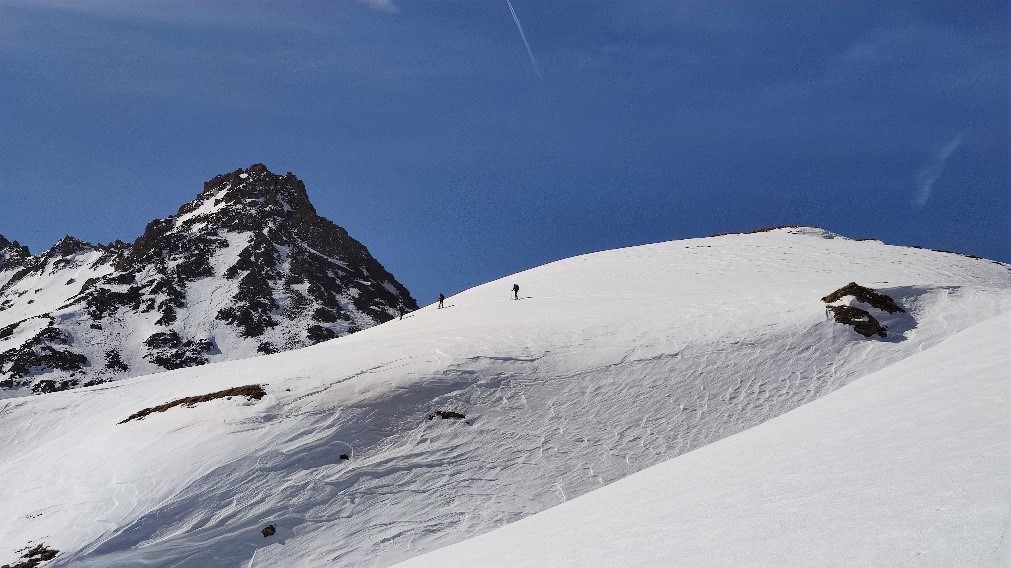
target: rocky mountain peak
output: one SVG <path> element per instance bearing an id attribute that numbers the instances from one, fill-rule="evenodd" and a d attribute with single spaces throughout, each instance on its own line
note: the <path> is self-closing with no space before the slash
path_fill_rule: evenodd
<path id="1" fill-rule="evenodd" d="M 52 247 L 46 252 L 44 256 L 49 257 L 67 257 L 76 254 L 100 249 L 101 247 L 95 245 L 81 240 L 69 235 L 61 239 Z"/>
<path id="2" fill-rule="evenodd" d="M 270 233 L 269 239 L 283 245 L 285 238 L 277 233 L 278 227 L 284 225 L 290 229 L 307 222 L 321 220 L 309 199 L 303 182 L 290 172 L 283 176 L 271 173 L 264 164 L 255 164 L 247 168 L 216 176 L 205 183 L 203 191 L 192 201 L 182 206 L 176 215 L 151 222 L 143 234 L 134 244 L 130 255 L 125 258 L 122 268 L 159 256 L 166 259 L 167 249 L 178 248 L 183 240 L 190 241 L 186 248 L 216 249 L 222 246 L 221 237 L 226 233 Z"/>
<path id="3" fill-rule="evenodd" d="M 27 256 L 0 280 L 0 338 L 24 335 L 15 348 L 0 353 L 0 388 L 29 388 L 35 392 L 47 392 L 123 377 L 298 348 L 365 329 L 418 307 L 408 291 L 347 231 L 317 214 L 300 179 L 290 173 L 282 176 L 272 173 L 262 163 L 211 178 L 193 201 L 182 206 L 176 215 L 152 221 L 132 246 L 119 241 L 104 247 L 67 236 L 40 257 L 32 257 L 3 238 L 0 251 Z"/>
<path id="4" fill-rule="evenodd" d="M 18 243 L 18 241 L 10 241 L 0 234 L 0 272 L 11 267 L 22 263 L 31 256 L 28 248 Z"/>
<path id="5" fill-rule="evenodd" d="M 241 206 L 256 209 L 260 215 L 279 216 L 290 216 L 294 215 L 311 216 L 316 215 L 316 211 L 310 202 L 303 182 L 290 172 L 283 176 L 271 173 L 264 164 L 254 164 L 246 169 L 239 169 L 227 174 L 219 175 L 204 184 L 204 190 L 194 201 L 182 207 L 177 215 L 180 219 L 216 211 L 223 206 Z"/>

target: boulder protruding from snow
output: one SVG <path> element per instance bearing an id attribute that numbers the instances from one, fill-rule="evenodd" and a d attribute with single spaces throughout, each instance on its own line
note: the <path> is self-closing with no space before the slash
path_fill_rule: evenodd
<path id="1" fill-rule="evenodd" d="M 887 337 L 887 328 L 872 315 L 869 309 L 873 309 L 892 314 L 906 312 L 890 296 L 860 285 L 855 282 L 851 282 L 822 298 L 822 301 L 828 304 L 827 308 L 836 322 L 852 326 L 856 332 L 865 337 L 878 336 L 882 338 Z M 831 305 L 842 301 L 846 298 L 853 298 L 850 304 Z"/>
<path id="2" fill-rule="evenodd" d="M 852 296 L 858 301 L 862 302 L 880 310 L 890 313 L 900 313 L 905 311 L 890 296 L 878 292 L 872 289 L 859 285 L 855 282 L 851 282 L 828 295 L 822 298 L 823 302 L 831 304 L 847 296 Z"/>
<path id="3" fill-rule="evenodd" d="M 872 315 L 867 311 L 856 307 L 844 305 L 830 306 L 828 308 L 832 313 L 836 322 L 852 326 L 856 332 L 865 337 L 879 336 L 883 338 L 887 336 L 887 329 Z"/>

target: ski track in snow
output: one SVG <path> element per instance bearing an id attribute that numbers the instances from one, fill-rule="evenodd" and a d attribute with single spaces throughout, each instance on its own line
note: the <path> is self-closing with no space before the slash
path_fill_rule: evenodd
<path id="1" fill-rule="evenodd" d="M 423 309 L 409 317 L 303 350 L 140 377 L 109 385 L 21 400 L 0 409 L 0 433 L 10 448 L 0 472 L 19 491 L 0 500 L 11 522 L 0 534 L 0 562 L 29 541 L 43 541 L 62 552 L 50 566 L 386 566 L 518 520 L 653 465 L 750 428 L 931 346 L 956 332 L 1011 308 L 1011 273 L 1005 265 L 948 254 L 783 231 L 680 241 L 598 253 L 561 261 L 480 286 L 451 298 L 454 310 Z M 826 318 L 821 297 L 852 280 L 892 294 L 910 313 L 881 318 L 893 334 L 885 341 L 865 339 Z M 266 384 L 263 401 L 219 400 L 157 414 L 123 425 L 115 424 L 137 410 L 178 398 L 251 383 Z M 532 296 L 522 303 L 503 299 L 514 280 Z M 436 409 L 464 412 L 466 420 L 427 419 Z M 279 532 L 267 540 L 259 532 L 274 523 Z"/>

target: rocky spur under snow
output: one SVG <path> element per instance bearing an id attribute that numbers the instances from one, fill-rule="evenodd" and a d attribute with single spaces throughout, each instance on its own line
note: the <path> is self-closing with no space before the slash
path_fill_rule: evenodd
<path id="1" fill-rule="evenodd" d="M 1006 518 L 1006 502 L 989 499 L 993 487 L 1007 487 L 1007 469 L 985 450 L 1003 450 L 989 422 L 1006 397 L 994 387 L 1007 382 L 1006 365 L 991 361 L 1001 342 L 959 332 L 1005 323 L 1011 307 L 1011 270 L 1004 264 L 794 228 L 647 245 L 575 257 L 509 276 L 446 299 L 447 310 L 430 306 L 367 330 L 295 351 L 181 369 L 65 392 L 0 401 L 0 439 L 6 441 L 0 476 L 13 491 L 0 493 L 0 563 L 16 561 L 20 549 L 40 542 L 60 551 L 50 566 L 97 567 L 385 567 L 528 517 L 672 458 L 703 457 L 651 492 L 664 507 L 644 513 L 672 515 L 637 529 L 673 535 L 678 550 L 712 560 L 706 549 L 722 545 L 737 552 L 785 533 L 795 535 L 794 562 L 782 562 L 783 555 L 761 556 L 758 565 L 816 565 L 804 551 L 841 550 L 818 543 L 872 544 L 846 553 L 876 565 L 875 559 L 934 550 L 930 542 L 956 542 L 935 559 L 979 558 L 979 549 L 995 544 L 990 524 Z M 888 296 L 902 312 L 875 311 L 888 335 L 867 337 L 827 315 L 823 297 L 851 282 Z M 806 419 L 709 454 L 692 452 L 790 412 L 865 377 L 869 386 L 822 422 Z M 888 508 L 863 514 L 845 480 L 874 479 L 865 462 L 897 473 L 860 496 L 865 502 L 878 496 Z M 137 411 L 253 385 L 263 387 L 263 397 L 221 396 L 119 424 Z M 809 487 L 825 479 L 829 499 L 813 504 L 791 490 L 792 480 Z M 814 522 L 835 503 L 851 513 L 836 525 Z M 735 526 L 767 515 L 771 524 L 742 528 L 744 548 L 737 547 Z M 882 524 L 888 509 L 910 514 L 911 523 Z M 903 471 L 931 472 L 924 483 L 904 482 Z M 850 435 L 881 435 L 871 442 L 839 445 Z M 596 539 L 606 551 L 622 526 Z M 961 447 L 963 470 L 957 459 L 933 455 Z M 933 445 L 930 433 L 963 433 Z M 839 541 L 823 539 L 846 522 Z M 485 559 L 450 555 L 452 564 Z M 511 284 L 521 285 L 520 300 L 512 300 Z M 940 376 L 923 372 L 944 363 Z M 679 487 L 695 492 L 680 499 Z M 958 389 L 984 389 L 979 396 Z"/>
<path id="2" fill-rule="evenodd" d="M 309 200 L 303 183 L 291 174 L 277 176 L 258 164 L 210 180 L 195 200 L 182 206 L 175 216 L 153 221 L 133 244 L 92 245 L 67 236 L 43 255 L 33 256 L 25 248 L 0 236 L 0 396 L 49 392 L 131 376 L 294 349 L 361 330 L 418 307 L 408 291 L 345 230 L 318 215 Z"/>

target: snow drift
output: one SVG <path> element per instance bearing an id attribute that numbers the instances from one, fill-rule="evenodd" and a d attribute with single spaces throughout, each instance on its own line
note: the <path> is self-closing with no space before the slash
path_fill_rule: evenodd
<path id="1" fill-rule="evenodd" d="M 846 239 L 820 230 L 800 228 L 663 243 L 586 255 L 546 265 L 449 297 L 443 310 L 430 307 L 364 331 L 297 351 L 168 372 L 70 392 L 0 401 L 0 433 L 8 448 L 0 473 L 17 490 L 0 498 L 10 522 L 0 534 L 0 562 L 27 544 L 43 542 L 60 552 L 51 566 L 387 566 L 526 517 L 649 467 L 748 429 L 918 353 L 1011 307 L 1011 269 L 1003 264 L 951 254 Z M 868 338 L 833 320 L 821 298 L 852 281 L 893 297 L 904 312 L 874 314 L 889 333 Z M 151 414 L 143 420 L 117 424 L 142 409 L 253 383 L 264 386 L 263 399 L 225 398 Z M 513 282 L 521 285 L 521 301 L 509 300 Z M 441 418 L 437 411 L 459 413 L 463 419 Z"/>
<path id="2" fill-rule="evenodd" d="M 937 346 L 860 379 L 820 399 L 736 435 L 655 466 L 566 503 L 497 530 L 396 565 L 400 568 L 431 568 L 455 565 L 461 558 L 469 568 L 581 567 L 618 565 L 629 568 L 667 566 L 835 566 L 1006 567 L 1008 559 L 1009 482 L 1011 478 L 1011 414 L 1011 350 L 1011 314 L 1003 314 L 960 333 Z"/>

